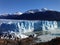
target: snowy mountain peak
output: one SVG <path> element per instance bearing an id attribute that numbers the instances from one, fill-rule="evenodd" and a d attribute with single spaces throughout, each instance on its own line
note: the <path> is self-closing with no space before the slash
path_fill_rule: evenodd
<path id="1" fill-rule="evenodd" d="M 42 8 L 41 11 L 47 11 L 49 9 L 45 8 Z"/>
<path id="2" fill-rule="evenodd" d="M 3 15 L 1 16 L 6 16 L 10 14 L 8 13 L 2 13 L 4 14 L 0 14 L 0 16 Z"/>
<path id="3" fill-rule="evenodd" d="M 52 10 L 51 9 L 43 8 L 41 9 L 32 9 L 25 12 L 26 13 L 33 13 L 40 12 L 44 12 L 48 10 Z"/>
<path id="4" fill-rule="evenodd" d="M 33 13 L 41 11 L 38 9 L 31 9 L 33 10 L 29 10 L 24 13 Z"/>
<path id="5" fill-rule="evenodd" d="M 17 12 L 13 14 L 17 15 L 21 15 L 23 13 L 19 12 Z"/>
<path id="6" fill-rule="evenodd" d="M 47 11 L 56 11 L 52 9 L 42 8 L 40 11 L 44 12 Z"/>

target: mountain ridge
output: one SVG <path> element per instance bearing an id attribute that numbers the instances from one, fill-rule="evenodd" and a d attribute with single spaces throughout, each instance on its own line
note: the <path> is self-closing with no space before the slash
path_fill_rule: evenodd
<path id="1" fill-rule="evenodd" d="M 2 15 L 1 14 L 0 19 L 6 19 L 19 20 L 55 20 L 59 21 L 60 19 L 60 12 L 56 11 L 48 10 L 44 11 L 40 11 L 33 13 L 24 13 L 20 15 L 16 14 L 10 14 L 12 15 L 9 14 L 5 16 Z"/>

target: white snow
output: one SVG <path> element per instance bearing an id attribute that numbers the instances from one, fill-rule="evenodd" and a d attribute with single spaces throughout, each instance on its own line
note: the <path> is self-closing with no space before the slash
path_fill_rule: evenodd
<path id="1" fill-rule="evenodd" d="M 41 11 L 45 11 L 49 9 L 46 8 L 42 8 Z"/>
<path id="2" fill-rule="evenodd" d="M 13 13 L 16 15 L 20 15 L 24 13 L 21 12 L 20 12 Z"/>

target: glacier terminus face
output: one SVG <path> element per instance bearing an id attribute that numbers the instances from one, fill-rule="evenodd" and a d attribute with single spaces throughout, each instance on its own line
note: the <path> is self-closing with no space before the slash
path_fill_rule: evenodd
<path id="1" fill-rule="evenodd" d="M 24 33 L 27 33 L 37 31 L 51 31 L 53 33 L 57 33 L 55 32 L 57 31 L 55 30 L 60 29 L 60 21 L 54 21 L 42 20 L 11 20 L 7 19 L 9 20 L 5 19 L 0 19 L 0 33 L 7 33 L 5 32 L 12 34 L 13 33 L 18 37 L 22 36 L 20 37 L 24 38 L 29 36 L 24 35 Z M 59 34 L 60 32 L 59 30 L 58 30 Z"/>
<path id="2" fill-rule="evenodd" d="M 5 31 L 9 32 L 10 31 L 23 33 L 27 32 L 38 31 L 43 31 L 47 30 L 45 31 L 58 29 L 59 25 L 60 24 L 56 21 L 48 21 L 44 20 L 46 21 L 42 20 L 43 21 L 37 20 L 29 20 L 31 21 L 27 20 L 8 20 L 4 19 L 6 20 L 2 19 L 0 21 L 0 31 L 3 32 L 7 32 Z"/>

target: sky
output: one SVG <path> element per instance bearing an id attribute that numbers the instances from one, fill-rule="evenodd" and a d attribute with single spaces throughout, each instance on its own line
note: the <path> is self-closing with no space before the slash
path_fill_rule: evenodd
<path id="1" fill-rule="evenodd" d="M 40 9 L 44 8 L 51 9 L 55 10 L 60 11 L 60 0 L 0 0 L 0 14 L 7 13 L 11 13 L 20 12 L 24 12 L 31 9 Z"/>

